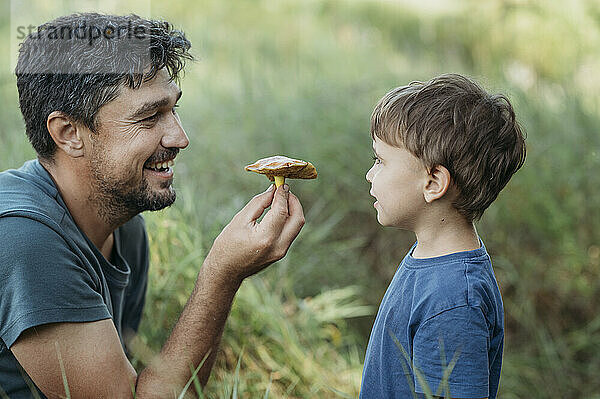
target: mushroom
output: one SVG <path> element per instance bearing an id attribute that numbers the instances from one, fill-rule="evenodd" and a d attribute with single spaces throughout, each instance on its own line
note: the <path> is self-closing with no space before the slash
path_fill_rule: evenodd
<path id="1" fill-rule="evenodd" d="M 290 158 L 283 156 L 273 156 L 271 157 L 261 159 L 252 164 L 245 167 L 245 170 L 255 172 L 260 174 L 264 174 L 268 177 L 270 181 L 275 181 L 276 187 L 282 186 L 285 182 L 285 178 L 308 179 L 313 179 L 317 178 L 317 172 L 314 166 L 309 162 Z"/>

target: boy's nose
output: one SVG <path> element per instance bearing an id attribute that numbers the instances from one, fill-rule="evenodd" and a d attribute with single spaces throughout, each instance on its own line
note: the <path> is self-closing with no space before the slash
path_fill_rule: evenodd
<path id="1" fill-rule="evenodd" d="M 372 183 L 371 174 L 373 168 L 370 168 L 367 172 L 365 177 L 368 182 L 371 183 Z"/>

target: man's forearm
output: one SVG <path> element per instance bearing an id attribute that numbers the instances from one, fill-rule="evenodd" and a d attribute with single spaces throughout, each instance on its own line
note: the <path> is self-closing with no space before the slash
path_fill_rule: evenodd
<path id="1" fill-rule="evenodd" d="M 208 380 L 233 299 L 242 281 L 219 274 L 214 264 L 207 258 L 199 273 L 194 289 L 168 340 L 164 345 L 158 357 L 145 369 L 138 376 L 136 394 L 137 398 L 156 397 L 163 397 L 171 394 L 175 391 L 179 394 L 183 386 L 188 382 L 192 375 L 192 369 L 196 369 L 204 359 L 204 362 L 197 375 L 199 381 L 204 386 Z"/>

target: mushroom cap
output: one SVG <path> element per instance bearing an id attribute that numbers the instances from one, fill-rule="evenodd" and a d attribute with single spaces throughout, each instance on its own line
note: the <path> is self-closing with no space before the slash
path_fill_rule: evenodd
<path id="1" fill-rule="evenodd" d="M 315 167 L 309 162 L 301 160 L 298 160 L 283 156 L 274 156 L 261 159 L 252 164 L 245 167 L 245 170 L 255 172 L 260 174 L 264 174 L 272 181 L 274 180 L 274 176 L 281 176 L 286 178 L 309 179 L 313 179 L 317 178 L 317 172 Z"/>

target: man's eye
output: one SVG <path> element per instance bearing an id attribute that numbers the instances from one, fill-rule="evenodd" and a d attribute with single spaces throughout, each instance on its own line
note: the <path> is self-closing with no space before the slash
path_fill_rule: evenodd
<path id="1" fill-rule="evenodd" d="M 145 123 L 149 123 L 156 122 L 161 116 L 161 112 L 157 112 L 151 116 L 143 119 L 138 122 Z M 180 105 L 175 105 L 172 109 L 171 111 L 175 116 L 176 112 L 176 108 L 180 107 L 178 106 Z"/>
<path id="2" fill-rule="evenodd" d="M 159 113 L 157 113 L 149 117 L 143 119 L 139 122 L 152 122 L 156 121 L 159 117 L 160 116 Z"/>

